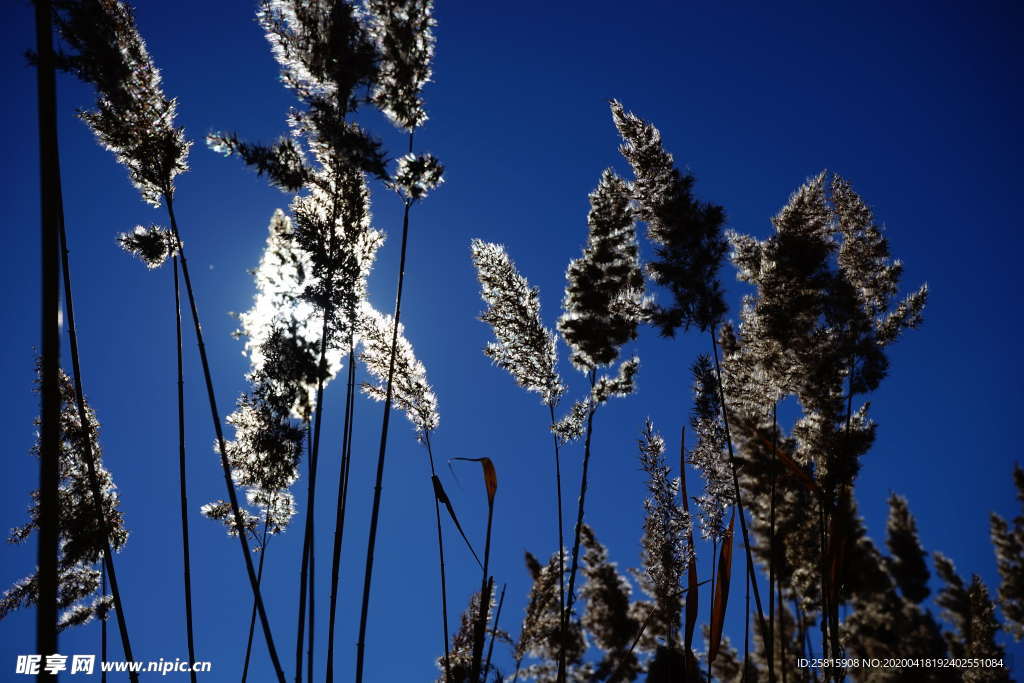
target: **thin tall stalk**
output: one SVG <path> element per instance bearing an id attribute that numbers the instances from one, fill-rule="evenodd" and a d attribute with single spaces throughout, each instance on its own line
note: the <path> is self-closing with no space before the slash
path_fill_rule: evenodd
<path id="1" fill-rule="evenodd" d="M 778 598 L 779 629 L 778 633 L 780 637 L 778 639 L 780 655 L 782 683 L 787 683 L 787 678 L 786 641 L 784 625 L 783 597 L 781 583 L 776 586 L 778 593 Z"/>
<path id="2" fill-rule="evenodd" d="M 493 498 L 488 499 L 488 515 L 486 531 L 483 569 L 479 607 L 479 612 L 475 629 L 473 653 L 470 682 L 475 683 L 480 680 L 482 657 L 491 596 L 493 589 L 493 577 L 489 576 L 489 556 L 491 545 L 491 537 L 493 518 Z"/>
<path id="3" fill-rule="evenodd" d="M 393 331 L 388 374 L 382 421 L 378 459 L 376 469 L 375 482 L 367 549 L 357 648 L 355 683 L 362 683 L 364 667 L 366 633 L 376 540 L 389 426 L 393 396 L 393 386 L 398 336 L 408 243 L 409 215 L 413 199 L 406 199 L 404 203 L 402 235 L 397 289 L 393 320 Z M 413 134 L 409 135 L 409 151 L 412 152 Z"/>
<path id="4" fill-rule="evenodd" d="M 565 621 L 565 594 L 564 571 L 564 529 L 560 461 L 560 448 L 557 435 L 552 434 L 556 480 L 556 493 L 558 536 L 559 580 L 560 601 L 559 605 L 560 641 L 561 650 L 564 651 L 566 647 L 566 635 L 564 627 Z M 556 420 L 553 403 L 548 403 L 551 424 L 555 424 Z"/>
<path id="5" fill-rule="evenodd" d="M 749 636 L 750 628 L 750 575 L 746 573 L 745 580 L 745 607 L 744 630 L 744 652 L 743 669 L 741 679 L 744 683 L 748 680 L 748 675 L 750 668 Z"/>
<path id="6" fill-rule="evenodd" d="M 712 540 L 713 548 L 711 558 L 712 563 L 710 584 L 709 605 L 709 621 L 714 618 L 714 607 L 715 585 L 717 574 L 716 567 L 718 554 L 717 539 L 713 537 Z M 712 680 L 711 670 L 712 662 L 708 657 L 707 666 L 707 676 L 709 681 Z"/>
<path id="7" fill-rule="evenodd" d="M 246 683 L 250 662 L 257 612 L 255 601 L 254 601 L 251 613 L 241 683 Z M 269 508 L 265 522 L 263 534 L 260 543 L 260 560 L 258 564 L 257 580 L 261 585 L 267 548 L 269 521 Z"/>
<path id="8" fill-rule="evenodd" d="M 491 630 L 491 637 L 485 664 L 483 670 L 485 676 L 490 669 L 493 651 L 498 629 L 498 626 L 504 600 L 507 584 L 503 584 L 503 588 L 500 595 L 495 616 L 494 624 Z"/>
<path id="9" fill-rule="evenodd" d="M 175 310 L 177 370 L 177 382 L 179 461 L 179 482 L 181 522 L 182 526 L 183 574 L 187 640 L 190 668 L 190 678 L 192 683 L 196 683 L 196 674 L 194 670 L 195 655 L 191 583 L 191 573 L 186 472 L 183 360 L 182 331 L 180 301 L 180 292 L 177 253 L 172 258 Z"/>
<path id="10" fill-rule="evenodd" d="M 58 507 L 60 427 L 59 358 L 60 348 L 58 322 L 59 308 L 58 239 L 60 216 L 60 176 L 56 120 L 56 93 L 50 0 L 38 0 L 35 4 L 38 115 L 39 129 L 41 226 L 41 362 L 40 461 L 38 563 L 39 591 L 37 601 L 36 652 L 45 656 L 57 652 L 57 617 L 59 513 Z M 38 680 L 56 680 L 56 676 L 40 673 Z"/>
<path id="11" fill-rule="evenodd" d="M 333 683 L 334 643 L 338 589 L 341 561 L 341 555 L 346 513 L 349 470 L 351 459 L 351 446 L 355 401 L 355 347 L 354 334 L 350 333 L 348 358 L 349 362 L 346 395 L 341 465 L 339 480 L 332 561 L 327 648 L 327 655 L 325 679 L 327 683 Z"/>
<path id="12" fill-rule="evenodd" d="M 107 661 L 107 621 L 108 615 L 105 611 L 101 619 L 101 661 Z M 105 565 L 101 565 L 101 595 L 106 595 L 107 585 Z M 107 673 L 101 666 L 101 683 L 107 683 Z"/>
<path id="13" fill-rule="evenodd" d="M 761 627 L 764 634 L 768 632 L 759 592 L 752 554 L 738 479 L 737 467 L 731 435 L 718 352 L 718 346 L 713 325 L 709 330 L 711 338 L 724 427 L 726 432 L 727 442 L 737 508 L 738 509 L 747 563 L 747 573 L 750 578 Z"/>
<path id="14" fill-rule="evenodd" d="M 63 278 L 63 290 L 77 413 L 82 428 L 86 429 L 90 422 L 85 405 L 72 286 L 69 261 L 69 251 L 62 204 L 62 189 L 58 170 L 56 188 L 57 198 L 56 207 L 60 248 L 60 259 Z M 103 496 L 100 487 L 92 445 L 92 438 L 83 438 L 88 483 L 96 514 L 103 547 L 103 562 L 106 568 L 114 602 L 120 637 L 126 660 L 134 661 L 133 655 L 111 547 L 109 541 L 109 534 L 103 510 Z M 138 681 L 137 672 L 128 672 L 132 681 Z"/>
<path id="15" fill-rule="evenodd" d="M 444 670 L 446 683 L 451 683 L 449 638 L 446 579 L 446 569 L 440 511 L 440 503 L 436 489 L 433 496 L 434 501 L 439 557 L 440 581 L 442 612 L 442 626 L 444 645 Z M 429 431 L 424 431 L 424 441 L 427 449 L 429 462 L 431 470 L 432 484 L 438 480 L 429 437 Z"/>
<path id="16" fill-rule="evenodd" d="M 575 579 L 578 566 L 581 532 L 583 521 L 591 452 L 593 418 L 596 411 L 596 406 L 591 406 L 588 412 L 580 490 L 576 523 L 574 534 L 574 542 L 569 574 L 569 580 L 566 605 L 562 613 L 561 630 L 563 639 L 568 627 L 568 619 L 575 601 Z M 564 645 L 560 649 L 557 679 L 559 683 L 563 683 L 566 679 L 566 649 Z M 592 392 L 596 382 L 596 370 L 591 370 L 589 374 L 590 387 Z"/>
<path id="17" fill-rule="evenodd" d="M 769 683 L 775 683 L 774 649 L 775 639 L 775 603 L 773 598 L 776 585 L 776 574 L 775 570 L 776 554 L 775 523 L 776 499 L 776 471 L 778 466 L 777 439 L 777 400 L 772 407 L 773 432 L 772 443 L 773 456 L 770 480 L 769 540 L 769 627 L 767 633 L 767 650 L 771 655 L 768 660 Z M 780 624 L 780 633 L 782 630 L 782 615 L 781 607 L 779 612 Z"/>
<path id="18" fill-rule="evenodd" d="M 303 646 L 305 637 L 306 614 L 308 593 L 309 567 L 313 530 L 313 509 L 312 504 L 315 498 L 316 464 L 312 442 L 313 438 L 308 418 L 305 423 L 307 450 L 307 495 L 306 516 L 299 574 L 298 619 L 296 634 L 296 658 L 295 679 L 297 683 L 301 683 L 303 664 Z M 316 417 L 319 422 L 322 397 L 322 382 L 318 379 Z M 326 335 L 322 338 L 321 347 L 326 342 Z M 319 367 L 323 368 L 322 361 Z"/>
<path id="19" fill-rule="evenodd" d="M 314 616 L 313 584 L 315 580 L 315 529 L 314 525 L 316 484 L 323 409 L 324 383 L 327 372 L 326 358 L 330 320 L 333 314 L 332 308 L 329 304 L 325 309 L 321 335 L 319 356 L 315 414 L 311 448 L 308 460 L 307 510 L 300 573 L 299 608 L 296 650 L 296 683 L 302 683 L 302 657 L 307 591 L 309 600 L 309 636 L 310 640 L 308 658 L 309 679 L 312 683 L 313 638 Z M 329 260 L 333 261 L 335 248 L 334 225 L 333 216 L 329 233 Z M 307 438 L 309 438 L 309 426 L 307 422 Z M 331 279 L 330 272 L 327 279 Z"/>
<path id="20" fill-rule="evenodd" d="M 174 212 L 172 193 L 167 189 L 163 195 L 176 245 L 181 262 L 182 275 L 184 279 L 198 347 L 225 482 L 236 526 L 240 530 L 245 527 L 231 473 L 231 468 L 227 458 L 227 451 L 218 409 L 198 311 L 187 263 L 187 259 Z M 279 683 L 286 683 L 285 676 L 277 653 L 256 574 L 250 554 L 249 543 L 241 531 L 238 536 L 250 585 L 254 596 L 269 654 Z"/>

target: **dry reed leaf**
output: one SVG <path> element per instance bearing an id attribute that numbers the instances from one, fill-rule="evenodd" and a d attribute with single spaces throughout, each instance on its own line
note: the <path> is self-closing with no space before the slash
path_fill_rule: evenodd
<path id="1" fill-rule="evenodd" d="M 486 490 L 489 504 L 493 504 L 498 484 L 495 468 L 491 459 L 486 456 L 481 458 L 453 458 L 453 460 L 480 462 L 482 467 Z"/>
<path id="2" fill-rule="evenodd" d="M 687 541 L 690 553 L 690 560 L 688 568 L 688 583 L 686 596 L 685 617 L 684 643 L 687 653 L 691 652 L 692 648 L 693 635 L 698 617 L 699 600 L 698 583 L 696 564 L 696 553 L 691 525 L 687 535 Z M 680 452 L 680 484 L 682 504 L 685 512 L 689 515 L 689 508 L 686 483 L 685 442 L 685 427 L 681 432 Z"/>
<path id="3" fill-rule="evenodd" d="M 735 515 L 734 509 L 726 535 L 721 548 L 718 569 L 718 579 L 715 589 L 710 627 L 710 634 L 708 654 L 708 663 L 713 662 L 718 653 L 722 637 L 730 583 Z"/>
<path id="4" fill-rule="evenodd" d="M 439 502 L 445 506 L 452 520 L 478 565 L 482 567 L 482 564 L 460 523 L 454 510 L 450 500 L 445 491 L 439 478 L 433 474 L 432 480 L 435 496 Z"/>
<path id="5" fill-rule="evenodd" d="M 814 479 L 794 460 L 786 453 L 784 449 L 778 448 L 763 437 L 758 438 L 764 447 L 774 453 L 782 464 L 812 493 L 818 494 L 820 496 L 822 492 L 820 487 Z"/>

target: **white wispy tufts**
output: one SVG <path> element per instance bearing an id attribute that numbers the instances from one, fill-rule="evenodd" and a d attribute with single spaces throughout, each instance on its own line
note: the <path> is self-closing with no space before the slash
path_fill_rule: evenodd
<path id="1" fill-rule="evenodd" d="M 371 64 L 375 55 L 358 22 L 358 10 L 347 3 L 330 0 L 262 0 L 257 11 L 257 21 L 265 31 L 275 59 L 281 67 L 281 76 L 283 83 L 305 99 L 337 96 L 348 97 L 350 92 L 340 92 L 347 85 L 343 76 L 360 68 L 354 62 L 366 60 Z"/>
<path id="2" fill-rule="evenodd" d="M 698 507 L 703 539 L 721 540 L 726 533 L 725 516 L 726 509 L 735 502 L 735 493 L 731 471 L 726 452 L 726 432 L 721 416 L 721 407 L 716 381 L 708 355 L 700 355 L 692 368 L 694 383 L 694 409 L 691 419 L 691 425 L 697 435 L 697 443 L 689 454 L 689 461 L 701 474 L 704 481 L 705 492 L 695 499 Z"/>
<path id="3" fill-rule="evenodd" d="M 412 346 L 404 336 L 404 326 L 398 325 L 394 364 L 394 377 L 392 385 L 392 398 L 394 405 L 404 412 L 416 428 L 418 438 L 423 441 L 429 437 L 429 433 L 437 428 L 439 421 L 436 396 L 427 381 L 425 367 L 415 356 Z M 363 350 L 360 356 L 376 383 L 364 383 L 361 388 L 371 398 L 382 401 L 386 399 L 388 378 L 392 352 L 392 341 L 395 330 L 393 317 L 378 313 L 367 303 L 362 308 L 360 342 Z"/>
<path id="4" fill-rule="evenodd" d="M 278 329 L 297 346 L 307 350 L 308 355 L 318 353 L 323 324 L 323 313 L 303 296 L 314 283 L 311 257 L 296 241 L 291 221 L 279 208 L 273 215 L 269 224 L 266 244 L 258 266 L 253 272 L 257 291 L 251 309 L 238 315 L 239 323 L 238 336 L 246 338 L 243 352 L 249 359 L 252 373 L 261 373 L 266 369 L 267 351 L 280 350 L 280 344 L 273 344 L 273 337 Z M 293 415 L 300 419 L 305 416 L 315 400 L 316 374 L 308 374 L 303 378 L 290 377 L 289 380 L 301 379 L 301 391 L 292 410 Z M 329 344 L 326 359 L 326 383 L 336 376 L 342 366 L 343 351 Z"/>
<path id="5" fill-rule="evenodd" d="M 61 369 L 58 376 L 60 396 L 59 424 L 61 437 L 58 455 L 58 549 L 57 562 L 58 608 L 67 610 L 60 619 L 59 629 L 85 623 L 102 611 L 107 603 L 103 595 L 89 603 L 82 602 L 100 590 L 100 572 L 93 566 L 102 560 L 105 550 L 104 533 L 112 551 L 120 550 L 129 538 L 119 506 L 119 497 L 110 472 L 104 467 L 99 440 L 99 424 L 91 407 L 85 402 L 85 424 L 79 418 L 76 395 L 70 378 Z M 39 597 L 38 570 L 31 575 L 18 581 L 0 597 L 0 619 L 19 608 L 36 605 Z M 10 531 L 9 542 L 24 543 L 39 526 L 41 513 L 38 491 L 34 491 L 27 523 Z M 94 467 L 102 512 L 103 525 L 98 516 L 88 465 L 91 460 Z M 38 437 L 32 451 L 38 457 L 40 448 Z"/>
<path id="6" fill-rule="evenodd" d="M 585 373 L 613 363 L 618 356 L 620 347 L 636 337 L 637 326 L 642 321 L 637 312 L 644 309 L 643 290 L 644 284 L 640 267 L 634 217 L 630 204 L 631 192 L 628 183 L 609 170 L 605 170 L 596 189 L 589 196 L 591 206 L 587 219 L 589 229 L 587 243 L 582 256 L 569 264 L 566 275 L 567 284 L 563 304 L 563 314 L 556 325 L 571 349 L 571 360 L 576 367 Z"/>
<path id="7" fill-rule="evenodd" d="M 566 415 L 551 426 L 551 430 L 562 444 L 579 439 L 583 434 L 586 426 L 586 422 L 593 408 L 593 402 L 589 394 L 586 398 L 576 401 Z"/>
<path id="8" fill-rule="evenodd" d="M 326 164 L 313 174 L 308 194 L 296 196 L 291 206 L 295 221 L 294 240 L 308 255 L 312 273 L 301 296 L 319 308 L 332 310 L 330 336 L 348 332 L 366 295 L 366 282 L 385 235 L 371 226 L 372 219 L 369 207 L 369 192 L 364 174 L 351 166 L 336 172 Z"/>
<path id="9" fill-rule="evenodd" d="M 375 44 L 379 55 L 377 81 L 372 96 L 374 104 L 398 127 L 411 132 L 428 119 L 421 96 L 422 89 L 431 79 L 431 64 L 436 43 L 432 31 L 437 21 L 432 17 L 433 0 L 366 0 L 365 4 L 369 33 Z"/>
<path id="10" fill-rule="evenodd" d="M 165 261 L 176 253 L 176 242 L 171 231 L 154 225 L 147 228 L 139 225 L 130 233 L 120 233 L 117 238 L 118 243 L 124 251 L 137 257 L 150 269 L 155 269 L 162 265 Z"/>
<path id="11" fill-rule="evenodd" d="M 279 533 L 285 529 L 291 520 L 297 513 L 294 496 L 291 492 L 285 490 L 267 491 L 258 487 L 250 487 L 246 492 L 247 503 L 256 507 L 262 512 L 259 516 L 267 526 L 268 533 L 275 534 Z"/>
<path id="12" fill-rule="evenodd" d="M 117 0 L 96 0 L 92 2 L 58 0 L 55 4 L 57 26 L 73 53 L 61 56 L 61 65 L 95 87 L 97 92 L 96 109 L 79 114 L 96 135 L 102 145 L 114 153 L 118 161 L 128 169 L 131 180 L 146 202 L 159 207 L 163 196 L 172 194 L 174 177 L 188 168 L 186 162 L 190 143 L 186 141 L 181 127 L 175 127 L 176 101 L 163 93 L 160 76 L 137 29 L 131 8 Z"/>
<path id="13" fill-rule="evenodd" d="M 555 406 L 565 390 L 557 371 L 557 336 L 542 324 L 540 312 L 539 292 L 519 273 L 503 246 L 475 239 L 471 244 L 471 253 L 481 287 L 481 296 L 488 306 L 479 319 L 491 326 L 497 341 L 486 344 L 485 353 L 498 366 L 508 371 L 522 388 L 540 394 L 545 405 Z"/>
<path id="14" fill-rule="evenodd" d="M 212 520 L 221 522 L 225 527 L 229 535 L 237 535 L 239 529 L 236 518 L 229 503 L 221 500 L 205 504 L 200 507 L 200 514 Z M 254 533 L 260 520 L 248 510 L 240 508 L 245 531 Z"/>
<path id="15" fill-rule="evenodd" d="M 592 399 L 595 404 L 605 403 L 610 397 L 625 397 L 631 395 L 635 390 L 635 377 L 639 367 L 639 360 L 636 356 L 621 363 L 617 375 L 613 377 L 609 376 L 601 377 L 596 383 L 592 391 Z"/>
<path id="16" fill-rule="evenodd" d="M 727 311 L 717 274 L 727 247 L 721 231 L 726 216 L 722 207 L 695 199 L 692 190 L 695 180 L 692 174 L 679 172 L 671 154 L 664 149 L 660 132 L 652 124 L 625 110 L 618 101 L 612 100 L 611 105 L 613 120 L 623 140 L 620 150 L 632 168 L 635 178 L 632 188 L 638 218 L 647 224 L 648 236 L 654 245 L 657 258 L 646 266 L 654 281 L 668 288 L 674 297 L 671 306 L 651 305 L 650 319 L 665 335 L 672 336 L 677 328 L 695 325 L 704 330 L 714 327 Z"/>
<path id="17" fill-rule="evenodd" d="M 670 638 L 678 630 L 682 599 L 681 577 L 692 558 L 692 550 L 686 541 L 691 529 L 690 517 L 678 502 L 681 485 L 679 479 L 670 479 L 670 469 L 664 459 L 665 444 L 663 438 L 655 431 L 651 419 L 646 419 L 639 444 L 640 464 L 648 476 L 649 497 L 644 501 L 645 514 L 642 557 L 645 571 L 640 576 L 641 587 L 655 600 L 658 620 L 665 630 L 665 635 Z"/>
<path id="18" fill-rule="evenodd" d="M 408 201 L 414 201 L 426 197 L 429 192 L 435 189 L 444 181 L 443 177 L 444 167 L 432 154 L 424 154 L 416 155 L 411 153 L 400 157 L 397 161 L 397 168 L 393 181 L 394 186 Z"/>

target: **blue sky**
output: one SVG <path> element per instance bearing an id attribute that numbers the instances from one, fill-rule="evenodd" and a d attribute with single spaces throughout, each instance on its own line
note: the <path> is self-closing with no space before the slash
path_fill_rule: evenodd
<path id="1" fill-rule="evenodd" d="M 431 119 L 417 136 L 417 150 L 434 152 L 447 166 L 447 184 L 414 210 L 403 321 L 438 395 L 442 421 L 433 443 L 438 458 L 491 456 L 499 472 L 493 564 L 498 582 L 509 584 L 501 626 L 517 633 L 529 584 L 521 552 L 553 552 L 551 461 L 543 407 L 481 354 L 490 330 L 474 319 L 482 307 L 467 247 L 474 236 L 502 243 L 541 294 L 548 324 L 557 318 L 566 267 L 585 242 L 587 195 L 607 165 L 625 172 L 606 102 L 612 96 L 659 127 L 678 162 L 698 175 L 698 196 L 725 205 L 730 228 L 764 238 L 772 216 L 805 178 L 827 167 L 849 178 L 886 225 L 893 253 L 904 261 L 906 290 L 928 281 L 932 292 L 924 326 L 891 349 L 892 374 L 869 400 L 880 431 L 858 482 L 858 498 L 870 535 L 882 542 L 889 491 L 907 495 L 926 548 L 952 556 L 962 574 L 978 573 L 993 590 L 997 581 L 987 531 L 989 511 L 1018 515 L 1009 473 L 1021 457 L 1014 425 L 1024 405 L 1019 347 L 1020 157 L 1021 6 L 1014 3 L 734 3 L 692 7 L 672 2 L 439 3 L 435 79 L 425 94 Z M 61 155 L 86 392 L 101 421 L 105 461 L 118 485 L 131 538 L 118 560 L 134 647 L 143 660 L 186 656 L 180 595 L 171 272 L 148 272 L 116 248 L 115 233 L 166 219 L 140 201 L 123 171 L 72 113 L 92 103 L 89 89 L 66 77 L 59 81 Z M 269 141 L 284 131 L 284 113 L 294 100 L 281 84 L 249 3 L 145 2 L 136 17 L 194 146 L 190 170 L 178 180 L 177 208 L 192 267 L 223 415 L 243 388 L 246 366 L 229 312 L 248 309 L 254 289 L 246 269 L 256 265 L 272 212 L 290 201 L 246 169 L 203 148 L 202 137 L 212 130 L 234 130 L 247 139 Z M 1 323 L 8 334 L 0 354 L 0 416 L 8 458 L 0 516 L 7 528 L 22 523 L 38 469 L 28 453 L 33 440 L 32 359 L 38 340 L 38 180 L 34 77 L 21 55 L 32 44 L 31 6 L 18 1 L 2 27 L 6 164 L 0 169 L 8 226 L 0 282 L 7 295 Z M 368 681 L 427 680 L 440 647 L 428 464 L 403 419 L 392 424 L 368 647 Z M 708 343 L 694 334 L 669 342 L 646 329 L 632 348 L 642 359 L 638 395 L 612 403 L 597 416 L 588 519 L 622 569 L 638 566 L 644 480 L 634 454 L 642 420 L 650 415 L 673 451 L 690 403 L 688 366 Z M 198 654 L 231 679 L 241 664 L 250 601 L 236 545 L 213 523 L 192 515 Z M 343 673 L 352 662 L 380 405 L 361 401 L 336 642 Z M 225 494 L 196 355 L 188 333 L 186 361 L 191 509 Z M 269 546 L 266 595 L 277 639 L 290 671 L 301 525 Z M 400 233 L 400 203 L 377 185 L 373 198 L 374 223 L 389 235 L 370 282 L 371 301 L 381 310 L 391 310 Z M 463 466 L 447 486 L 470 534 L 482 538 L 486 509 L 477 468 Z M 317 565 L 325 578 L 338 456 L 328 450 L 322 460 Z M 0 668 L 34 649 L 31 613 L 0 622 Z M 478 582 L 475 566 L 451 540 L 450 609 L 457 614 Z M 31 572 L 34 547 L 0 547 L 3 585 Z M 328 391 L 325 444 L 339 443 L 343 395 L 339 382 Z M 98 628 L 89 625 L 61 638 L 62 653 L 98 651 Z M 397 154 L 403 139 L 376 113 L 363 120 Z M 580 449 L 565 454 L 566 501 L 575 501 Z M 723 272 L 733 310 L 744 291 L 727 265 Z M 734 642 L 743 638 L 737 598 L 730 629 Z M 271 680 L 267 663 L 258 648 L 256 680 Z M 578 394 L 584 380 L 565 363 L 563 370 Z M 1009 649 L 1023 670 L 1024 648 Z"/>

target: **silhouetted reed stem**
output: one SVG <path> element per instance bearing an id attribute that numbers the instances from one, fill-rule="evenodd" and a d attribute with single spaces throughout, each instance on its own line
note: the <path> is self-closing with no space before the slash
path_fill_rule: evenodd
<path id="1" fill-rule="evenodd" d="M 493 583 L 493 578 L 489 576 L 489 556 L 491 545 L 491 537 L 494 505 L 493 498 L 488 497 L 488 514 L 486 530 L 483 570 L 479 606 L 479 612 L 475 627 L 473 653 L 470 682 L 475 683 L 480 680 L 482 657 L 491 596 Z"/>
<path id="2" fill-rule="evenodd" d="M 99 482 L 89 429 L 90 421 L 85 405 L 72 286 L 69 262 L 69 252 L 62 203 L 62 191 L 58 170 L 58 175 L 55 189 L 57 194 L 56 207 L 60 260 L 63 277 L 64 298 L 77 414 L 83 434 L 82 442 L 85 452 L 86 469 L 90 493 L 95 510 L 103 548 L 103 557 L 114 602 L 120 637 L 126 660 L 133 661 L 133 655 L 111 547 L 109 541 L 109 532 L 103 509 L 103 497 Z M 130 672 L 131 681 L 138 681 L 137 673 Z"/>
<path id="3" fill-rule="evenodd" d="M 340 574 L 342 546 L 345 522 L 351 453 L 351 440 L 354 417 L 355 397 L 355 342 L 354 333 L 350 332 L 348 357 L 349 363 L 347 380 L 341 463 L 341 470 L 339 479 L 334 538 L 332 553 L 331 585 L 329 603 L 327 654 L 325 678 L 327 683 L 333 683 L 334 641 L 338 587 Z M 350 317 L 350 325 L 354 326 L 354 313 Z"/>
<path id="4" fill-rule="evenodd" d="M 446 569 L 440 511 L 440 504 L 436 490 L 433 490 L 433 483 L 437 478 L 430 440 L 430 434 L 428 430 L 424 436 L 424 441 L 427 451 L 431 471 L 433 496 L 434 501 L 439 558 L 440 581 L 444 651 L 444 670 L 446 683 L 451 683 L 449 637 L 448 622 L 446 576 Z"/>
<path id="5" fill-rule="evenodd" d="M 172 230 L 178 250 L 198 347 L 221 463 L 230 504 L 237 528 L 241 530 L 245 527 L 232 477 L 230 464 L 227 458 L 226 444 L 217 406 L 212 379 L 196 302 L 188 268 L 186 255 L 177 224 L 173 206 L 173 199 L 170 191 L 165 191 L 164 198 Z M 257 607 L 262 628 L 270 657 L 279 683 L 287 683 L 274 643 L 268 619 L 250 554 L 249 546 L 244 534 L 240 532 L 238 536 L 249 581 Z"/>
<path id="6" fill-rule="evenodd" d="M 568 627 L 568 620 L 575 602 L 575 581 L 578 565 L 582 526 L 584 519 L 584 513 L 591 451 L 593 418 L 597 407 L 592 405 L 588 412 L 580 490 L 575 528 L 573 549 L 570 567 L 568 589 L 566 593 L 567 599 L 562 615 L 561 632 L 564 636 Z M 566 649 L 564 645 L 560 648 L 557 681 L 563 683 L 566 679 Z M 590 386 L 592 392 L 596 381 L 596 370 L 591 370 L 589 374 Z"/>
<path id="7" fill-rule="evenodd" d="M 101 661 L 107 661 L 107 622 L 108 614 L 105 610 L 101 619 Z M 101 595 L 106 595 L 107 587 L 106 572 L 105 565 L 101 564 Z M 107 672 L 101 668 L 101 683 L 107 683 Z"/>
<path id="8" fill-rule="evenodd" d="M 241 683 L 246 683 L 250 662 L 257 612 L 255 601 L 254 601 L 251 613 Z M 268 538 L 267 534 L 269 525 L 269 510 L 265 521 L 263 534 L 260 543 L 260 559 L 258 565 L 257 578 L 257 582 L 261 585 L 267 549 L 267 542 Z"/>
<path id="9" fill-rule="evenodd" d="M 560 629 L 560 646 L 563 651 L 566 646 L 566 635 L 562 626 L 565 622 L 565 594 L 564 571 L 564 530 L 561 478 L 560 467 L 560 448 L 557 435 L 552 434 L 554 449 L 554 457 L 556 480 L 556 495 L 558 535 L 559 581 L 559 589 L 560 601 L 559 605 Z M 553 426 L 556 421 L 554 405 L 548 404 L 551 423 Z"/>
<path id="10" fill-rule="evenodd" d="M 769 543 L 769 627 L 766 635 L 768 652 L 772 653 L 768 660 L 769 683 L 775 683 L 774 651 L 775 639 L 775 611 L 774 593 L 776 586 L 776 574 L 775 570 L 776 556 L 775 521 L 776 497 L 776 485 L 778 461 L 777 446 L 778 437 L 777 430 L 777 402 L 773 402 L 772 411 L 773 428 L 772 445 L 773 453 L 770 482 Z M 780 633 L 782 630 L 782 613 L 780 608 L 779 616 L 780 620 Z"/>
<path id="11" fill-rule="evenodd" d="M 731 435 L 718 352 L 718 346 L 713 326 L 709 331 L 713 348 L 714 360 L 722 413 L 727 442 L 730 464 L 734 486 L 734 492 L 744 544 L 747 566 L 747 570 L 752 586 L 760 624 L 763 633 L 767 634 L 768 630 L 760 597 L 749 538 L 738 478 L 737 467 Z"/>
<path id="12" fill-rule="evenodd" d="M 312 503 L 315 497 L 316 466 L 311 428 L 308 419 L 305 423 L 307 450 L 307 500 L 303 542 L 300 565 L 298 604 L 298 620 L 296 634 L 296 658 L 295 681 L 300 683 L 302 678 L 303 658 L 303 648 L 305 632 L 310 560 L 313 528 L 313 512 Z M 322 384 L 318 379 L 316 416 L 319 421 L 322 394 Z M 322 362 L 319 367 L 323 369 Z M 325 335 L 322 340 L 327 340 Z"/>
<path id="13" fill-rule="evenodd" d="M 364 667 L 365 643 L 372 575 L 384 470 L 391 410 L 393 399 L 393 386 L 397 343 L 401 309 L 408 241 L 409 217 L 412 202 L 408 199 L 404 202 L 403 223 L 398 279 L 389 365 L 382 421 L 378 459 L 376 469 L 375 482 L 367 549 L 357 648 L 355 683 L 362 683 Z M 410 152 L 412 145 L 412 135 L 410 135 Z"/>
<path id="14" fill-rule="evenodd" d="M 40 163 L 41 241 L 41 347 L 40 390 L 41 396 L 39 449 L 40 459 L 38 563 L 38 590 L 36 620 L 36 652 L 44 656 L 57 653 L 57 618 L 59 515 L 59 481 L 60 416 L 59 357 L 60 349 L 58 321 L 59 310 L 58 239 L 60 216 L 60 178 L 56 118 L 56 96 L 54 58 L 52 46 L 52 11 L 50 0 L 38 0 L 35 4 L 38 115 Z M 40 674 L 39 680 L 56 680 L 56 676 Z"/>
<path id="15" fill-rule="evenodd" d="M 748 572 L 745 578 L 745 607 L 744 630 L 744 641 L 743 670 L 741 680 L 745 683 L 748 679 L 750 667 L 749 635 L 750 629 L 750 576 Z M 770 660 L 772 651 L 768 650 Z"/>
<path id="16" fill-rule="evenodd" d="M 179 464 L 179 485 L 182 534 L 183 579 L 187 640 L 190 668 L 190 678 L 192 683 L 196 683 L 196 674 L 193 666 L 195 659 L 191 583 L 191 573 L 186 474 L 183 357 L 182 334 L 180 303 L 180 291 L 178 271 L 178 259 L 176 254 L 172 258 L 175 310 L 177 371 L 177 389 Z"/>
<path id="17" fill-rule="evenodd" d="M 486 676 L 490 669 L 495 640 L 497 635 L 499 620 L 503 605 L 507 584 L 503 584 L 503 588 L 499 598 L 494 623 L 491 631 L 491 635 L 486 660 L 483 668 L 484 676 Z"/>

